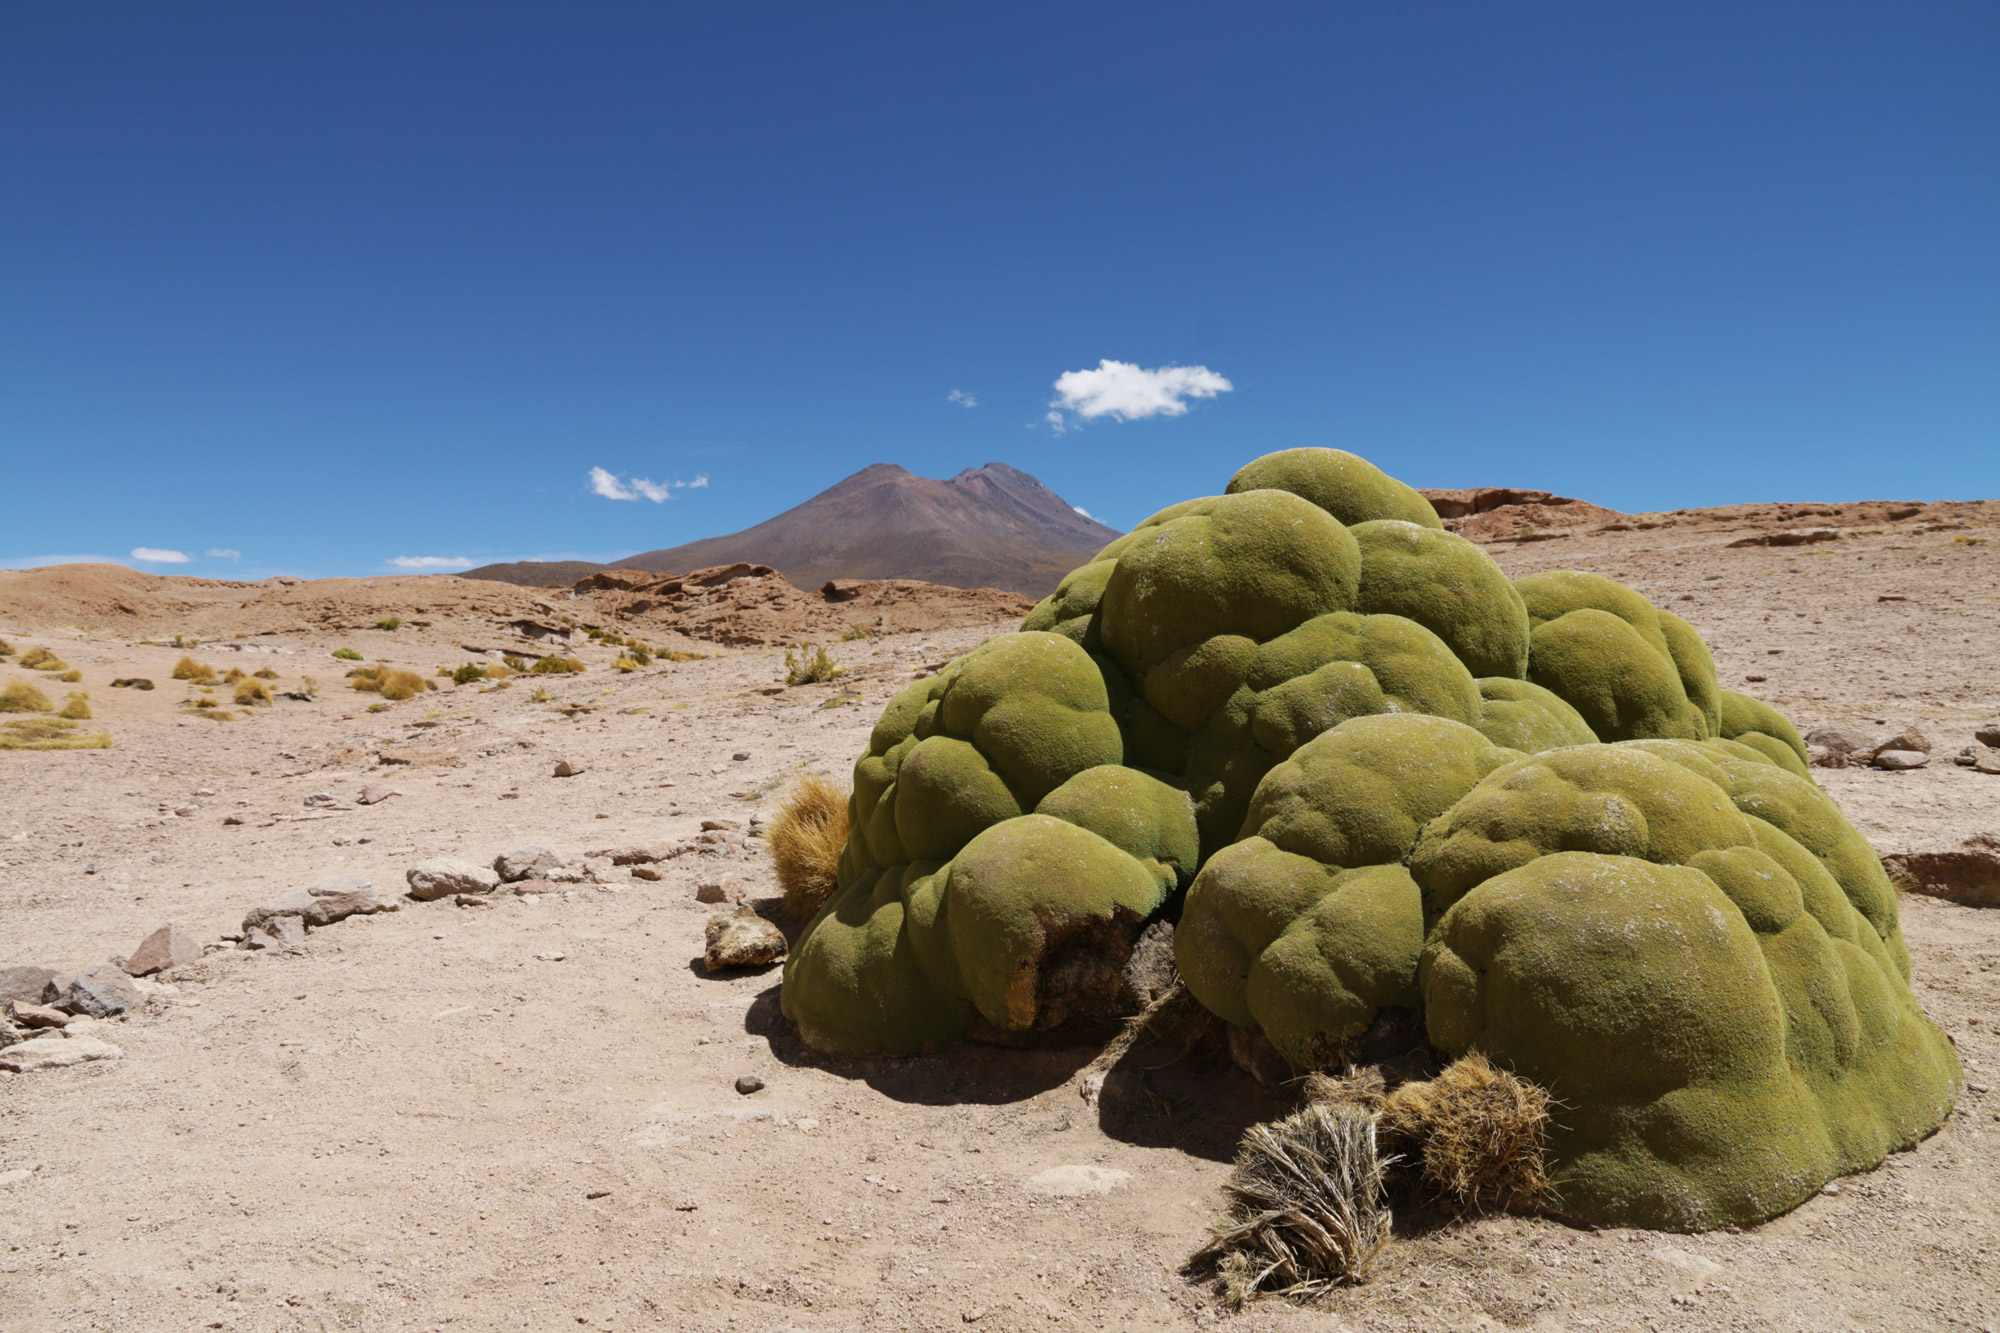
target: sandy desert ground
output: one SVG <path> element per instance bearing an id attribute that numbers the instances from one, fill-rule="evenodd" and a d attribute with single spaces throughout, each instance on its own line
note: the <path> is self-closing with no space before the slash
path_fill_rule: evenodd
<path id="1" fill-rule="evenodd" d="M 1178 1267 L 1201 1239 L 1241 1128 L 1285 1105 L 1227 1065 L 1133 1066 L 1096 1105 L 1080 1094 L 1093 1049 L 967 1047 L 924 1061 L 825 1062 L 802 1050 L 776 1015 L 777 969 L 713 979 L 703 972 L 701 882 L 775 894 L 762 843 L 726 831 L 644 882 L 616 869 L 471 906 L 420 902 L 316 930 L 296 954 L 220 950 L 181 970 L 134 1016 L 102 1025 L 124 1058 L 0 1077 L 0 1326 L 9 1330 L 1096 1329 L 2000 1329 L 2000 913 L 1910 894 L 1902 903 L 1922 1003 L 1960 1045 L 1969 1089 L 1940 1134 L 1763 1227 L 1690 1236 L 1575 1228 L 1544 1219 L 1404 1220 L 1373 1281 L 1310 1311 L 1271 1301 L 1232 1315 Z M 82 626 L 0 603 L 0 637 L 52 647 L 80 671 L 111 750 L 0 754 L 0 962 L 77 970 L 125 953 L 164 921 L 214 942 L 257 903 L 331 874 L 360 873 L 393 894 L 413 863 L 543 844 L 563 855 L 693 839 L 705 819 L 749 826 L 797 769 L 844 774 L 885 699 L 918 672 L 1012 625 L 1001 622 L 837 644 L 852 672 L 833 684 L 783 688 L 781 651 L 653 637 L 710 657 L 615 675 L 608 648 L 580 648 L 590 671 L 491 691 L 451 686 L 369 713 L 374 697 L 342 689 L 335 647 L 430 674 L 501 638 L 490 610 L 438 615 L 426 629 L 289 629 L 201 646 L 199 661 L 322 680 L 320 695 L 222 725 L 190 717 L 159 627 Z M 1823 770 L 1819 778 L 1884 853 L 2000 833 L 2000 779 L 1949 762 L 2000 706 L 2000 504 L 1894 518 L 1746 509 L 1490 546 L 1510 572 L 1573 565 L 1628 581 L 1702 630 L 1729 685 L 1776 702 L 1801 726 L 1924 727 L 1939 757 L 1923 771 Z M 1839 538 L 1798 547 L 1729 546 L 1746 535 L 1833 522 Z M 124 676 L 151 677 L 154 692 L 108 688 Z M 357 805 L 371 784 L 397 794 Z"/>

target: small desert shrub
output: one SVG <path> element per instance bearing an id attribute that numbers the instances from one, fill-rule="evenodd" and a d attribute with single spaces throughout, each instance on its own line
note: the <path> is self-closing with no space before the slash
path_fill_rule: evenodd
<path id="1" fill-rule="evenodd" d="M 81 671 L 72 669 L 63 672 L 56 676 L 56 680 L 66 683 L 80 683 L 83 679 Z"/>
<path id="2" fill-rule="evenodd" d="M 817 647 L 811 644 L 802 644 L 795 650 L 787 650 L 785 660 L 787 685 L 796 685 L 831 681 L 845 672 L 846 668 L 838 664 L 823 647 Z"/>
<path id="3" fill-rule="evenodd" d="M 16 652 L 13 646 L 3 639 L 0 639 L 0 658 L 11 656 Z"/>
<path id="4" fill-rule="evenodd" d="M 31 669 L 54 673 L 69 671 L 69 666 L 50 650 L 43 647 L 34 647 L 21 656 L 19 665 Z"/>
<path id="5" fill-rule="evenodd" d="M 146 691 L 154 690 L 155 686 L 150 679 L 140 678 L 117 678 L 111 681 L 111 688 L 131 688 Z"/>
<path id="6" fill-rule="evenodd" d="M 343 647 L 333 651 L 332 655 L 335 659 L 353 661 L 358 661 L 363 656 L 357 651 L 348 647 Z"/>
<path id="7" fill-rule="evenodd" d="M 78 733 L 76 721 L 58 719 L 25 719 L 0 723 L 0 750 L 27 750 L 36 751 L 110 748 L 112 742 L 108 733 Z"/>
<path id="8" fill-rule="evenodd" d="M 256 678 L 267 681 L 278 679 L 279 672 L 267 667 L 259 670 L 253 673 Z"/>
<path id="9" fill-rule="evenodd" d="M 197 662 L 184 655 L 175 665 L 171 674 L 173 679 L 187 681 L 193 683 L 212 683 L 215 679 L 215 673 L 212 667 Z"/>
<path id="10" fill-rule="evenodd" d="M 864 626 L 851 625 L 842 636 L 843 641 L 855 641 L 864 640 L 874 637 L 873 632 Z"/>
<path id="11" fill-rule="evenodd" d="M 93 714 L 88 701 L 89 697 L 87 692 L 73 691 L 68 694 L 66 702 L 57 715 L 63 719 L 78 720 L 90 720 Z"/>
<path id="12" fill-rule="evenodd" d="M 709 655 L 695 652 L 679 651 L 675 650 L 657 654 L 662 660 L 673 662 L 680 662 L 706 660 Z"/>
<path id="13" fill-rule="evenodd" d="M 800 773 L 782 799 L 769 831 L 769 841 L 788 914 L 799 924 L 810 920 L 835 890 L 838 858 L 849 837 L 847 794 L 821 773 Z"/>
<path id="14" fill-rule="evenodd" d="M 406 700 L 424 691 L 428 685 L 425 679 L 414 671 L 378 666 L 349 673 L 354 681 L 353 688 L 358 691 L 380 693 L 384 699 L 392 702 Z"/>
<path id="15" fill-rule="evenodd" d="M 627 655 L 639 668 L 650 665 L 653 656 L 646 648 L 639 646 L 631 646 Z"/>
<path id="16" fill-rule="evenodd" d="M 529 703 L 542 703 L 550 701 L 552 697 L 544 687 L 537 687 L 529 697 Z"/>
<path id="17" fill-rule="evenodd" d="M 302 694 L 309 698 L 316 696 L 320 687 L 320 683 L 316 678 L 308 676 L 302 678 L 297 693 Z"/>
<path id="18" fill-rule="evenodd" d="M 637 670 L 641 664 L 628 655 L 622 655 L 613 662 L 613 669 L 622 673 L 629 673 Z"/>
<path id="19" fill-rule="evenodd" d="M 240 706 L 268 706 L 276 702 L 268 686 L 263 682 L 250 677 L 246 677 L 237 682 L 233 694 L 233 702 Z"/>
<path id="20" fill-rule="evenodd" d="M 198 710 L 206 710 L 218 708 L 219 704 L 214 698 L 202 697 L 193 701 L 192 706 Z"/>
<path id="21" fill-rule="evenodd" d="M 537 674 L 556 674 L 581 673 L 586 669 L 581 660 L 551 656 L 537 661 L 530 670 Z"/>
<path id="22" fill-rule="evenodd" d="M 233 685 L 238 681 L 245 678 L 245 673 L 238 667 L 232 667 L 222 676 L 221 683 L 225 685 Z"/>
<path id="23" fill-rule="evenodd" d="M 356 681 L 366 681 L 368 684 L 357 684 L 352 687 L 358 690 L 367 690 L 376 688 L 375 679 L 378 669 L 374 666 L 365 666 L 352 669 L 345 673 L 345 678 Z"/>
<path id="24" fill-rule="evenodd" d="M 526 672 L 529 666 L 526 660 L 519 655 L 503 655 L 503 664 L 511 671 L 518 673 Z"/>
<path id="25" fill-rule="evenodd" d="M 233 712 L 217 709 L 197 714 L 205 719 L 217 722 L 232 722 L 238 719 Z"/>
<path id="26" fill-rule="evenodd" d="M 55 708 L 46 695 L 28 683 L 15 681 L 0 690 L 0 713 L 50 712 Z"/>
<path id="27" fill-rule="evenodd" d="M 191 649 L 199 645 L 198 637 L 175 634 L 171 646 L 177 649 Z"/>
<path id="28" fill-rule="evenodd" d="M 488 672 L 485 665 L 468 661 L 449 673 L 455 684 L 461 685 L 487 678 Z"/>
<path id="29" fill-rule="evenodd" d="M 1534 1207 L 1547 1201 L 1550 1184 L 1545 1172 L 1546 1139 L 1552 1101 L 1547 1091 L 1491 1064 L 1476 1052 L 1453 1062 L 1433 1080 L 1402 1084 L 1382 1100 L 1381 1125 L 1389 1140 L 1420 1156 L 1424 1181 L 1462 1206 L 1474 1210 Z"/>
<path id="30" fill-rule="evenodd" d="M 1342 1284 L 1361 1283 L 1390 1236 L 1391 1215 L 1383 1201 L 1386 1163 L 1377 1150 L 1375 1118 L 1363 1107 L 1311 1100 L 1303 1109 L 1278 1121 L 1252 1126 L 1245 1134 L 1233 1170 L 1224 1184 L 1227 1212 L 1210 1226 L 1212 1239 L 1190 1259 L 1190 1267 L 1213 1266 L 1221 1280 L 1227 1302 L 1237 1307 L 1264 1295 L 1310 1300 Z"/>
<path id="31" fill-rule="evenodd" d="M 403 623 L 399 617 L 387 617 L 375 623 L 375 628 L 384 631 L 393 631 L 399 629 Z"/>

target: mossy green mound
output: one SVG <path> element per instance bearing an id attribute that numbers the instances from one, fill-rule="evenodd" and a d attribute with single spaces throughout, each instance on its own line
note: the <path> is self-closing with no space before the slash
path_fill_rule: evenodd
<path id="1" fill-rule="evenodd" d="M 1770 705 L 1718 687 L 1713 657 L 1692 626 L 1602 576 L 1562 570 L 1509 581 L 1482 550 L 1446 531 L 1420 495 L 1349 454 L 1311 448 L 1256 459 L 1217 495 L 1163 509 L 1066 578 L 1023 624 L 891 699 L 857 765 L 838 889 L 787 961 L 782 1005 L 810 1044 L 834 1054 L 914 1054 L 952 1044 L 981 1023 L 1021 1033 L 1131 1012 L 1138 1000 L 1126 964 L 1149 921 L 1174 920 L 1174 957 L 1194 997 L 1233 1024 L 1262 1032 L 1299 1069 L 1329 1066 L 1397 1014 L 1448 1056 L 1474 1050 L 1547 1087 L 1563 1104 L 1550 1162 L 1565 1209 L 1592 1222 L 1694 1228 L 1766 1218 L 1937 1127 L 1961 1079 L 1951 1046 L 1915 1005 L 1894 894 L 1870 847 L 1814 784 L 1797 731 Z"/>

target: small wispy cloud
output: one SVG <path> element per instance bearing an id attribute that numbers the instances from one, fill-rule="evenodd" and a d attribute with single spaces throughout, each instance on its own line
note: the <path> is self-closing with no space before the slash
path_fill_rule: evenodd
<path id="1" fill-rule="evenodd" d="M 946 396 L 947 401 L 958 404 L 966 408 L 976 408 L 979 404 L 978 397 L 973 393 L 954 388 Z"/>
<path id="2" fill-rule="evenodd" d="M 692 481 L 656 482 L 646 478 L 636 477 L 624 479 L 602 467 L 592 467 L 589 473 L 590 487 L 593 493 L 607 499 L 626 501 L 645 499 L 657 503 L 670 499 L 672 491 L 678 489 L 700 489 L 709 487 L 709 478 L 704 474 L 697 475 Z"/>
<path id="3" fill-rule="evenodd" d="M 142 547 L 135 547 L 130 552 L 130 557 L 136 560 L 154 563 L 186 564 L 192 558 L 184 552 L 170 549 Z"/>
<path id="4" fill-rule="evenodd" d="M 460 569 L 472 567 L 474 562 L 470 559 L 461 557 L 425 556 L 396 556 L 386 562 L 403 569 L 418 570 Z"/>
<path id="5" fill-rule="evenodd" d="M 1057 435 L 1078 424 L 1069 414 L 1086 421 L 1107 417 L 1116 421 L 1132 421 L 1158 416 L 1181 416 L 1187 412 L 1189 399 L 1207 399 L 1234 390 L 1230 380 L 1204 366 L 1168 366 L 1149 369 L 1130 363 L 1101 358 L 1098 368 L 1064 372 L 1054 383 L 1057 394 L 1044 418 Z"/>
<path id="6" fill-rule="evenodd" d="M 240 560 L 242 553 L 238 550 L 227 548 L 210 548 L 205 551 L 205 555 L 210 558 L 225 559 L 233 561 Z"/>
<path id="7" fill-rule="evenodd" d="M 1072 505 L 1073 511 L 1082 516 L 1094 522 L 1099 521 L 1095 516 L 1082 506 Z"/>

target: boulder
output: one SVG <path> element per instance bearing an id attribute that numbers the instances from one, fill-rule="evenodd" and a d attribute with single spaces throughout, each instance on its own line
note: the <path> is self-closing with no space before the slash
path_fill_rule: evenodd
<path id="1" fill-rule="evenodd" d="M 73 1016 L 55 1008 L 21 1001 L 10 1001 L 7 1007 L 8 1015 L 13 1024 L 25 1029 L 59 1029 L 68 1025 Z"/>
<path id="2" fill-rule="evenodd" d="M 1932 752 L 1932 743 L 1919 727 L 1910 724 L 1880 746 L 1878 751 L 1913 751 L 1928 754 Z"/>
<path id="3" fill-rule="evenodd" d="M 192 963 L 202 956 L 202 945 L 172 922 L 161 926 L 139 944 L 124 965 L 125 971 L 133 977 L 139 977 Z"/>
<path id="4" fill-rule="evenodd" d="M 1885 748 L 1874 755 L 1873 762 L 1876 767 L 1893 771 L 1906 771 L 1925 767 L 1930 761 L 1930 755 L 1922 751 L 1898 748 Z"/>
<path id="5" fill-rule="evenodd" d="M 712 916 L 706 926 L 704 963 L 707 971 L 712 974 L 730 969 L 765 965 L 782 959 L 787 951 L 787 942 L 779 929 L 748 906 L 742 906 L 733 914 Z"/>
<path id="6" fill-rule="evenodd" d="M 1807 733 L 1804 739 L 1809 747 L 1822 748 L 1841 755 L 1858 756 L 1864 759 L 1880 747 L 1879 742 L 1867 734 L 1849 729 L 1835 728 L 1820 728 Z"/>
<path id="7" fill-rule="evenodd" d="M 47 1035 L 18 1043 L 0 1051 L 0 1068 L 17 1072 L 29 1072 L 40 1069 L 69 1066 L 90 1061 L 122 1058 L 123 1052 L 116 1046 L 95 1037 Z"/>
<path id="8" fill-rule="evenodd" d="M 413 866 L 406 873 L 410 896 L 422 900 L 432 900 L 460 893 L 487 893 L 498 887 L 501 881 L 498 873 L 491 868 L 455 860 L 438 860 Z"/>
<path id="9" fill-rule="evenodd" d="M 2000 774 L 2000 748 L 1988 748 L 1982 753 L 1976 754 L 1973 758 L 1971 766 L 1975 771 L 1986 774 Z"/>
<path id="10" fill-rule="evenodd" d="M 357 914 L 368 914 L 395 909 L 395 904 L 383 900 L 368 879 L 353 874 L 325 877 L 306 887 L 267 901 L 252 909 L 244 918 L 243 929 L 246 934 L 260 930 L 271 931 L 273 922 L 283 919 L 295 919 L 303 927 L 319 928 Z"/>
<path id="11" fill-rule="evenodd" d="M 52 1003 L 60 993 L 61 988 L 57 983 L 57 973 L 52 969 L 37 966 L 20 965 L 0 968 L 0 1003 L 18 999 L 33 1003 Z"/>
<path id="12" fill-rule="evenodd" d="M 1941 898 L 1967 906 L 2000 907 L 2000 850 L 1975 839 L 1957 849 L 1893 853 L 1880 859 L 1891 880 L 1903 890 Z"/>
<path id="13" fill-rule="evenodd" d="M 119 965 L 107 962 L 94 967 L 72 980 L 56 1006 L 72 1013 L 101 1019 L 123 1014 L 139 1006 L 143 998 L 131 979 Z"/>
<path id="14" fill-rule="evenodd" d="M 493 868 L 503 882 L 509 883 L 541 877 L 562 864 L 561 858 L 551 849 L 536 846 L 513 849 L 498 856 L 493 863 Z"/>
<path id="15" fill-rule="evenodd" d="M 1994 721 L 1984 724 L 1974 731 L 1975 739 L 1984 745 L 1991 747 L 2000 747 L 2000 721 Z"/>

